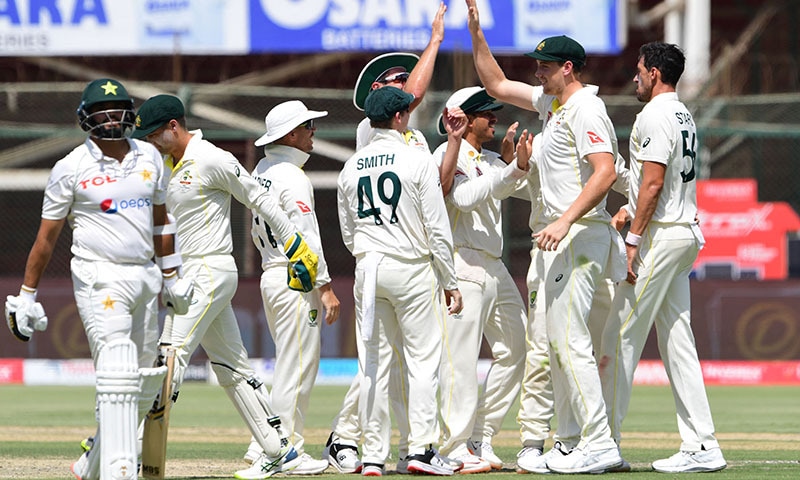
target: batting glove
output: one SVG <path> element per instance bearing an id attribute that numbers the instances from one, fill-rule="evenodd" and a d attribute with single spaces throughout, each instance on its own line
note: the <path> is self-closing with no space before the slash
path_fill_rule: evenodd
<path id="1" fill-rule="evenodd" d="M 299 233 L 295 233 L 289 241 L 287 241 L 284 247 L 284 253 L 289 258 L 288 273 L 288 287 L 293 290 L 304 292 L 308 292 L 312 290 L 316 281 L 319 257 L 309 247 L 305 241 Z"/>
<path id="2" fill-rule="evenodd" d="M 172 308 L 175 314 L 182 315 L 187 313 L 193 296 L 194 284 L 191 279 L 178 277 L 177 270 L 169 274 L 164 274 L 163 279 L 163 286 L 161 294 L 162 298 L 162 303 L 167 307 Z"/>
<path id="3" fill-rule="evenodd" d="M 48 321 L 42 305 L 35 300 L 36 289 L 28 289 L 22 288 L 19 296 L 14 296 L 8 295 L 5 304 L 5 315 L 8 326 L 13 335 L 20 340 L 26 342 L 30 340 L 34 330 L 43 331 L 47 329 Z"/>

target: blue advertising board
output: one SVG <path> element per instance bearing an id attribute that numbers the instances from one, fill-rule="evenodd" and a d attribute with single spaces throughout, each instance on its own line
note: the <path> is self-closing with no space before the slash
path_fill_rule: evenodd
<path id="1" fill-rule="evenodd" d="M 438 0 L 249 0 L 250 48 L 252 52 L 303 52 L 423 50 L 428 42 L 431 24 L 439 5 Z M 581 42 L 589 53 L 612 54 L 619 53 L 625 45 L 624 0 L 477 0 L 481 24 L 490 47 L 497 53 L 530 52 L 544 37 L 566 34 Z M 448 0 L 445 18 L 445 38 L 440 50 L 451 51 L 466 51 L 471 49 L 470 35 L 467 27 L 468 13 L 465 0 Z"/>

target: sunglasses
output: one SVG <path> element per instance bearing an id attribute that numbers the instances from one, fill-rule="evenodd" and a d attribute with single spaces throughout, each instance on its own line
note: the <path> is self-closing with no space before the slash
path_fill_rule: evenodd
<path id="1" fill-rule="evenodd" d="M 378 83 L 385 84 L 396 82 L 406 82 L 409 76 L 409 72 L 400 72 L 388 76 L 381 80 L 378 80 Z"/>
<path id="2" fill-rule="evenodd" d="M 314 121 L 315 120 L 311 119 L 306 122 L 299 125 L 299 127 L 302 127 L 308 130 L 312 130 L 316 128 L 315 127 Z"/>

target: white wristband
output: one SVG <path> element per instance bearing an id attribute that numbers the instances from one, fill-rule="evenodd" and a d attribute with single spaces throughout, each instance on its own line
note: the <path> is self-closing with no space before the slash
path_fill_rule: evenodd
<path id="1" fill-rule="evenodd" d="M 625 243 L 633 246 L 637 246 L 639 245 L 641 240 L 641 236 L 633 233 L 629 231 L 626 236 L 625 241 Z"/>
<path id="2" fill-rule="evenodd" d="M 38 289 L 29 287 L 22 285 L 20 289 L 19 296 L 24 299 L 30 301 L 31 303 L 35 303 Z"/>
<path id="3" fill-rule="evenodd" d="M 154 226 L 153 231 L 153 236 L 163 235 L 176 234 L 177 230 L 177 227 L 175 223 L 168 223 L 163 225 Z"/>

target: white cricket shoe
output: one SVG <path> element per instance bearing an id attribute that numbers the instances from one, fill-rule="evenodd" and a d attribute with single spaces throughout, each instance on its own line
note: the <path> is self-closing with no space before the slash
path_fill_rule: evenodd
<path id="1" fill-rule="evenodd" d="M 264 480 L 278 473 L 282 472 L 287 473 L 299 466 L 301 462 L 301 458 L 297 453 L 293 446 L 289 445 L 281 449 L 281 455 L 276 458 L 271 458 L 264 453 L 248 468 L 234 473 L 234 478 L 241 480 Z"/>
<path id="2" fill-rule="evenodd" d="M 468 444 L 468 448 L 471 453 L 487 461 L 491 465 L 492 469 L 503 469 L 503 461 L 494 453 L 492 445 L 489 442 L 469 440 Z"/>
<path id="3" fill-rule="evenodd" d="M 243 458 L 245 462 L 249 465 L 251 465 L 264 453 L 263 449 L 258 442 L 253 438 Z"/>
<path id="4" fill-rule="evenodd" d="M 451 457 L 454 460 L 460 461 L 464 466 L 459 471 L 459 473 L 464 474 L 483 473 L 492 471 L 492 467 L 488 461 L 466 451 L 465 453 Z"/>
<path id="5" fill-rule="evenodd" d="M 655 461 L 652 464 L 653 469 L 658 472 L 665 473 L 683 473 L 706 472 L 712 472 L 724 469 L 727 465 L 720 448 L 710 448 L 712 449 L 691 452 L 689 451 L 680 451 L 668 458 Z"/>
<path id="6" fill-rule="evenodd" d="M 595 451 L 591 450 L 589 444 L 581 448 L 575 448 L 568 454 L 560 457 L 556 456 L 547 461 L 547 465 L 550 470 L 557 473 L 590 473 L 595 474 L 600 473 L 604 473 L 623 464 L 622 458 L 616 446 L 609 448 Z"/>
<path id="7" fill-rule="evenodd" d="M 317 460 L 307 453 L 303 453 L 299 457 L 300 462 L 295 468 L 285 473 L 288 475 L 313 475 L 320 474 L 328 468 L 329 464 L 328 460 Z"/>
<path id="8" fill-rule="evenodd" d="M 84 478 L 86 474 L 85 470 L 86 470 L 88 462 L 88 451 L 82 454 L 77 461 L 74 462 L 71 466 L 71 471 L 77 480 L 89 480 L 88 478 Z"/>
<path id="9" fill-rule="evenodd" d="M 556 441 L 551 449 L 545 453 L 540 449 L 533 447 L 525 447 L 517 454 L 517 473 L 531 473 L 546 474 L 551 472 L 546 463 L 553 458 L 566 456 L 569 452 L 565 451 L 565 447 L 560 441 Z"/>
<path id="10" fill-rule="evenodd" d="M 361 471 L 362 476 L 384 476 L 384 466 L 381 464 L 370 463 L 362 464 L 362 473 Z"/>
<path id="11" fill-rule="evenodd" d="M 362 470 L 362 462 L 360 461 L 357 447 L 352 445 L 341 443 L 341 439 L 335 433 L 331 433 L 326 443 L 323 455 L 323 459 L 327 460 L 331 466 L 334 466 L 339 473 L 360 473 Z"/>
<path id="12" fill-rule="evenodd" d="M 430 446 L 423 454 L 408 455 L 408 468 L 409 472 L 413 473 L 435 475 L 453 475 L 454 470 L 449 461 L 443 457 L 439 455 L 437 451 Z"/>

